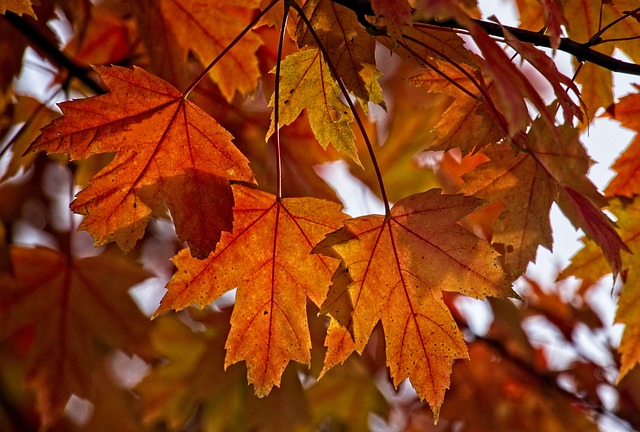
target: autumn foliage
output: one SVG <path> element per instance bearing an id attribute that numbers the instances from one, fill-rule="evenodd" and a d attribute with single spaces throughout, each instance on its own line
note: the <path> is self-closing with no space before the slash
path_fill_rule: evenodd
<path id="1" fill-rule="evenodd" d="M 636 0 L 513 0 L 520 27 L 507 27 L 472 0 L 270 1 L 196 0 L 0 0 L 0 398 L 0 431 L 330 431 L 381 428 L 402 431 L 580 431 L 640 429 L 640 203 L 640 90 L 614 101 L 612 73 L 640 76 L 640 8 Z M 602 192 L 586 177 L 593 163 L 581 139 L 595 120 L 609 118 L 638 134 L 612 165 L 616 174 Z M 554 204 L 584 236 L 584 247 L 546 283 L 526 271 L 542 248 L 554 248 L 549 214 Z M 617 306 L 615 322 L 625 326 L 619 342 L 609 337 L 611 327 L 591 298 L 604 284 Z M 560 361 L 534 337 L 536 324 L 570 352 Z M 356 184 L 362 190 L 360 217 L 344 213 L 341 204 Z M 599 340 L 600 359 L 584 351 L 584 335 Z M 481 310 L 490 316 L 487 328 L 479 329 L 474 314 Z M 28 83 L 45 80 L 45 90 L 31 93 Z M 572 70 L 560 65 L 561 54 L 573 59 Z M 329 187 L 339 173 L 350 179 Z M 613 59 L 614 49 L 629 60 Z"/>

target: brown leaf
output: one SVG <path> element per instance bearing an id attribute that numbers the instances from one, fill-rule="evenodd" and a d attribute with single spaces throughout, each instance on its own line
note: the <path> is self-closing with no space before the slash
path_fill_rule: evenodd
<path id="1" fill-rule="evenodd" d="M 40 247 L 32 249 L 13 246 L 11 255 L 16 281 L 16 289 L 0 291 L 0 337 L 5 338 L 22 328 L 31 328 L 35 333 L 35 340 L 27 355 L 29 370 L 27 385 L 36 392 L 38 410 L 45 426 L 49 425 L 62 415 L 67 401 L 72 394 L 91 400 L 94 395 L 94 370 L 99 367 L 107 349 L 121 349 L 148 359 L 150 352 L 147 342 L 148 320 L 139 310 L 128 293 L 129 288 L 145 279 L 148 275 L 138 266 L 121 256 L 106 254 L 90 258 L 72 259 L 56 251 Z"/>

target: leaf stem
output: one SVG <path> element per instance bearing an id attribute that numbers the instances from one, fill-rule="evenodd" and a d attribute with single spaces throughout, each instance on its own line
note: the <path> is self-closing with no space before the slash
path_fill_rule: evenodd
<path id="1" fill-rule="evenodd" d="M 194 80 L 183 93 L 183 99 L 186 99 L 191 92 L 206 76 L 213 67 L 257 24 L 271 8 L 281 0 L 274 0 L 264 9 L 245 27 L 243 31 L 238 34 L 234 40 L 229 43 L 226 48 L 221 51 L 218 55 Z"/>
<path id="2" fill-rule="evenodd" d="M 599 30 L 594 34 L 586 44 L 588 46 L 594 46 L 603 43 L 603 41 L 601 38 L 602 34 L 603 34 L 611 28 L 620 22 L 640 11 L 640 7 L 637 8 L 631 11 L 627 11 L 623 12 L 624 15 L 614 20 L 605 26 L 601 28 L 602 20 L 602 9 L 604 6 L 604 1 L 601 5 L 600 16 Z"/>
<path id="3" fill-rule="evenodd" d="M 286 30 L 287 20 L 290 8 L 289 4 L 285 1 L 284 6 L 284 11 L 280 33 L 276 65 L 275 89 L 274 90 L 275 94 L 274 111 L 274 134 L 276 162 L 276 195 L 279 200 L 282 196 L 282 173 L 281 150 L 279 119 L 280 87 L 280 78 L 282 57 L 284 40 Z"/>
<path id="4" fill-rule="evenodd" d="M 376 158 L 372 145 L 365 128 L 353 102 L 350 97 L 349 92 L 339 75 L 335 66 L 328 55 L 327 51 L 309 20 L 304 13 L 301 7 L 293 0 L 284 0 L 285 4 L 289 4 L 298 14 L 300 18 L 304 23 L 317 44 L 329 68 L 341 91 L 344 96 L 345 100 L 354 116 L 356 122 L 365 142 L 376 176 L 385 209 L 385 217 L 390 217 L 390 205 L 382 177 L 381 171 Z"/>
<path id="5" fill-rule="evenodd" d="M 418 60 L 423 63 L 445 79 L 447 81 L 475 100 L 480 100 L 479 97 L 451 78 L 426 59 L 421 56 L 405 43 L 401 41 L 397 41 L 398 44 L 405 49 Z M 437 55 L 441 57 L 457 69 L 478 87 L 479 87 L 475 80 L 468 71 L 467 71 L 456 62 L 434 49 L 424 44 L 420 43 L 420 41 L 412 37 L 403 34 L 403 38 L 407 39 L 419 44 L 433 52 Z"/>

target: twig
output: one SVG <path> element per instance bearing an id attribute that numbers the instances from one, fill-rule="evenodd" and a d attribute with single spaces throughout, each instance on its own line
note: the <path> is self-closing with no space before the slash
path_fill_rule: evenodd
<path id="1" fill-rule="evenodd" d="M 570 54 L 581 62 L 588 62 L 598 65 L 611 71 L 633 75 L 640 76 L 640 65 L 623 61 L 601 53 L 590 48 L 593 43 L 580 43 L 568 38 L 561 38 L 558 50 Z M 504 38 L 503 27 L 513 34 L 518 40 L 541 47 L 552 48 L 551 38 L 543 33 L 507 26 L 501 26 L 495 23 L 481 20 L 473 20 L 490 35 Z M 386 34 L 386 30 L 382 27 L 375 27 L 366 20 L 366 15 L 373 15 L 370 5 L 365 1 L 331 0 L 354 11 L 358 17 L 359 21 L 374 33 L 380 35 Z M 464 30 L 468 30 L 454 20 L 439 21 L 435 20 L 418 20 L 414 22 L 437 27 Z"/>
<path id="2" fill-rule="evenodd" d="M 7 11 L 5 15 L 0 15 L 0 19 L 4 19 L 20 32 L 35 47 L 51 61 L 55 64 L 67 70 L 70 75 L 76 78 L 97 94 L 104 94 L 105 90 L 91 76 L 92 71 L 90 68 L 81 66 L 76 63 L 65 54 L 55 45 L 45 38 L 33 24 L 23 17 Z"/>

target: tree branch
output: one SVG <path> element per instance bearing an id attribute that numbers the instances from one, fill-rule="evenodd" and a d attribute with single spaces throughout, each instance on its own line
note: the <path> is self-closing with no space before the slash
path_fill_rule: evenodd
<path id="1" fill-rule="evenodd" d="M 568 38 L 561 38 L 560 44 L 557 49 L 573 56 L 579 61 L 593 63 L 611 71 L 633 75 L 640 76 L 640 65 L 623 61 L 601 53 L 592 49 L 590 43 L 580 43 Z M 491 22 L 480 20 L 473 20 L 490 35 L 504 38 L 503 27 L 513 34 L 520 41 L 542 47 L 552 48 L 550 37 L 541 33 L 508 26 L 504 26 Z M 369 30 L 375 34 L 387 35 L 385 28 L 373 26 L 366 20 L 366 16 L 374 15 L 368 0 L 331 0 L 342 5 L 355 12 L 360 22 Z M 466 30 L 466 28 L 453 20 L 442 21 L 432 20 L 417 20 L 416 23 L 428 24 L 437 27 Z"/>
<path id="2" fill-rule="evenodd" d="M 573 56 L 579 61 L 593 63 L 611 71 L 633 75 L 640 76 L 640 65 L 623 61 L 601 53 L 592 49 L 588 43 L 580 43 L 568 38 L 561 38 L 559 47 L 557 49 Z M 503 27 L 513 34 L 516 38 L 523 42 L 530 43 L 537 46 L 549 48 L 552 47 L 550 37 L 541 33 L 508 26 L 502 26 L 498 24 L 486 21 L 479 20 L 475 20 L 488 34 L 498 37 L 504 37 Z M 456 22 L 451 21 L 417 21 L 419 22 L 439 27 L 458 29 L 465 29 Z"/>
<path id="3" fill-rule="evenodd" d="M 26 19 L 11 12 L 7 11 L 5 15 L 0 15 L 0 19 L 4 19 L 23 35 L 34 47 L 38 48 L 41 53 L 47 56 L 50 61 L 60 67 L 66 69 L 71 76 L 76 78 L 97 94 L 101 94 L 105 93 L 104 89 L 90 76 L 91 69 L 79 65 L 72 60 L 66 55 L 54 44 L 42 35 L 35 26 L 34 26 Z"/>

